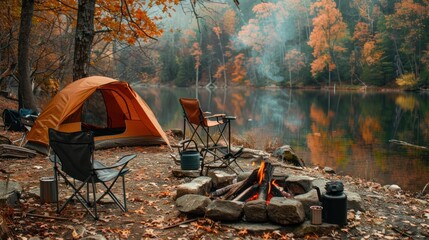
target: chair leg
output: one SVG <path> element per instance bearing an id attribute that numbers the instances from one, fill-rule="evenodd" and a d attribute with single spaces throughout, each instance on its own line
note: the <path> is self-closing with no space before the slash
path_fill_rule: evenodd
<path id="1" fill-rule="evenodd" d="M 125 181 L 125 179 L 123 175 L 122 178 L 122 182 L 123 186 L 122 184 L 123 188 L 122 187 L 123 195 L 123 203 L 125 211 L 127 211 L 127 207 L 126 196 Z"/>
<path id="2" fill-rule="evenodd" d="M 98 219 L 97 206 L 96 189 L 96 184 L 93 176 L 92 181 L 92 185 L 93 197 L 94 213 L 95 217 L 94 217 L 97 221 Z M 90 202 L 89 200 L 88 198 L 88 202 Z"/>
<path id="3" fill-rule="evenodd" d="M 97 201 L 101 200 L 104 196 L 109 195 L 111 198 L 122 211 L 125 212 L 127 211 L 126 204 L 125 185 L 125 183 L 124 176 L 120 176 L 122 177 L 123 187 L 123 191 L 124 203 L 122 204 L 117 197 L 113 194 L 111 190 L 116 181 L 118 180 L 119 176 L 117 178 L 112 181 L 112 184 L 111 182 L 109 187 L 105 182 L 101 182 L 104 186 L 106 189 L 104 193 L 95 201 Z"/>

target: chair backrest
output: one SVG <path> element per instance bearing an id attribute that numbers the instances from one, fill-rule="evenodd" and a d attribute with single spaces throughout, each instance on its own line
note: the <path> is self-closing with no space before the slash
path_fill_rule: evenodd
<path id="1" fill-rule="evenodd" d="M 57 131 L 53 129 L 49 129 L 49 138 L 50 146 L 59 159 L 60 161 L 62 171 L 73 178 L 81 181 L 85 181 L 90 175 L 93 168 L 92 156 L 94 149 L 94 137 L 92 131 L 85 131 L 66 133 Z"/>
<path id="2" fill-rule="evenodd" d="M 188 120 L 190 123 L 198 125 L 202 123 L 204 119 L 203 113 L 200 107 L 200 105 L 198 99 L 197 99 L 180 98 L 179 101 L 183 109 L 185 116 Z"/>

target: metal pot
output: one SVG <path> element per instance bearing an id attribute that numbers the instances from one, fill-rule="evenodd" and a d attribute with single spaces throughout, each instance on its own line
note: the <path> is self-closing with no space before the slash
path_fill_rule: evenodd
<path id="1" fill-rule="evenodd" d="M 326 193 L 321 194 L 319 187 L 314 187 L 317 192 L 319 200 L 322 204 L 323 209 L 322 214 L 323 221 L 327 223 L 336 224 L 343 226 L 347 224 L 347 197 L 343 190 L 344 190 L 343 183 L 339 181 L 333 181 L 326 183 L 325 187 Z"/>

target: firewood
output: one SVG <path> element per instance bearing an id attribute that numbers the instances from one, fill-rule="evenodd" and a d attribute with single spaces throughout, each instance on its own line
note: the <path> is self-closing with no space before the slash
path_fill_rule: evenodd
<path id="1" fill-rule="evenodd" d="M 262 181 L 259 186 L 258 199 L 267 200 L 268 194 L 269 186 L 271 183 L 273 173 L 274 169 L 272 165 L 271 164 L 267 162 L 268 163 L 265 163 L 264 173 L 264 177 L 262 180 Z"/>
<path id="2" fill-rule="evenodd" d="M 253 195 L 257 194 L 258 189 L 258 185 L 256 182 L 255 184 L 251 186 L 245 190 L 241 192 L 238 196 L 231 200 L 236 201 L 245 201 L 252 197 Z"/>
<path id="3" fill-rule="evenodd" d="M 222 198 L 223 199 L 228 200 L 233 199 L 239 194 L 246 189 L 253 185 L 257 179 L 258 169 L 255 169 L 246 179 L 241 182 L 243 183 L 239 185 L 230 189 Z"/>
<path id="4" fill-rule="evenodd" d="M 244 179 L 243 181 L 238 182 L 216 190 L 210 194 L 211 196 L 216 197 L 222 196 L 224 194 L 228 192 L 231 188 L 238 187 L 242 184 L 243 184 Z"/>

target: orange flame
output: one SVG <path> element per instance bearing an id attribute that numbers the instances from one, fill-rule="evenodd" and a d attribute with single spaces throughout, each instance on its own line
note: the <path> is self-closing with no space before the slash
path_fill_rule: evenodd
<path id="1" fill-rule="evenodd" d="M 262 182 L 264 178 L 264 172 L 265 166 L 265 162 L 262 162 L 260 167 L 258 171 L 258 178 L 259 176 L 258 184 L 260 185 Z"/>

